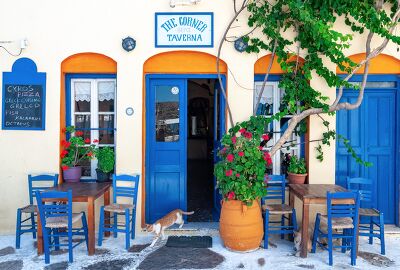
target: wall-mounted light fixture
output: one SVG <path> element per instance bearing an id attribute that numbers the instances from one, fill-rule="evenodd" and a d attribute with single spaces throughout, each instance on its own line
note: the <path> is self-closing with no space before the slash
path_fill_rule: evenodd
<path id="1" fill-rule="evenodd" d="M 201 2 L 201 0 L 170 0 L 170 7 L 173 8 L 176 6 L 184 6 L 195 5 Z"/>
<path id="2" fill-rule="evenodd" d="M 129 36 L 125 38 L 122 41 L 122 46 L 125 51 L 129 52 L 136 48 L 136 41 L 131 37 Z"/>
<path id="3" fill-rule="evenodd" d="M 243 52 L 247 49 L 248 45 L 248 43 L 244 41 L 243 37 L 238 38 L 234 43 L 234 46 L 237 51 L 239 52 Z"/>
<path id="4" fill-rule="evenodd" d="M 21 55 L 22 51 L 28 46 L 28 40 L 25 38 L 22 39 L 18 41 L 0 41 L 0 48 L 4 49 L 7 53 L 11 55 L 16 57 L 17 56 Z M 8 49 L 4 46 L 1 44 L 12 44 L 16 43 L 19 42 L 19 52 L 17 53 L 13 53 Z"/>

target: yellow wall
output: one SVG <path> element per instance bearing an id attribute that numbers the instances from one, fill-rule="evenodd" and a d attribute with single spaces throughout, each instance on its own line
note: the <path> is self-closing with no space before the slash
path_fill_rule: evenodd
<path id="1" fill-rule="evenodd" d="M 21 57 L 29 57 L 35 61 L 39 72 L 47 72 L 46 111 L 46 131 L 8 131 L 0 130 L 0 234 L 6 234 L 15 232 L 16 208 L 25 205 L 28 201 L 27 175 L 49 172 L 55 173 L 59 172 L 59 151 L 60 129 L 64 124 L 62 115 L 63 85 L 63 72 L 74 72 L 67 68 L 75 65 L 70 56 L 82 53 L 93 53 L 106 56 L 111 67 L 115 67 L 117 75 L 117 130 L 116 135 L 117 173 L 142 173 L 143 163 L 142 148 L 144 137 L 143 133 L 144 97 L 143 72 L 153 57 L 176 49 L 163 49 L 154 47 L 154 12 L 214 12 L 215 20 L 214 34 L 215 42 L 214 48 L 195 48 L 190 50 L 204 53 L 214 57 L 206 57 L 210 66 L 217 53 L 218 45 L 227 24 L 233 14 L 232 1 L 203 1 L 196 6 L 169 8 L 169 0 L 152 0 L 150 5 L 148 0 L 120 0 L 115 2 L 104 0 L 71 0 L 62 2 L 51 0 L 12 0 L 4 1 L 0 10 L 1 40 L 13 40 L 28 39 L 28 47 L 22 52 Z M 225 43 L 221 57 L 226 65 L 223 70 L 227 75 L 228 98 L 233 111 L 234 122 L 238 122 L 246 119 L 252 112 L 253 92 L 254 74 L 266 69 L 262 64 L 254 66 L 257 60 L 268 54 L 250 55 L 235 51 L 232 43 Z M 325 153 L 325 161 L 321 163 L 314 159 L 315 153 L 311 144 L 309 166 L 311 183 L 334 183 L 335 149 L 334 143 Z M 179 72 L 186 72 L 176 67 L 177 61 L 190 63 L 190 56 L 195 54 L 190 52 L 179 57 L 166 54 L 163 60 Z M 0 50 L 0 82 L 4 71 L 9 71 L 16 58 Z M 128 53 L 121 48 L 121 39 L 127 36 L 133 36 L 138 42 L 135 50 Z M 310 123 L 310 139 L 319 138 L 322 126 L 318 118 L 311 118 Z M 362 53 L 364 49 L 362 42 L 366 37 L 356 37 L 351 48 L 346 51 L 347 55 Z M 335 90 L 328 87 L 317 78 L 310 82 L 313 86 L 317 85 L 327 95 L 334 99 Z M 74 66 L 86 72 L 101 72 L 98 65 L 81 66 L 81 62 Z M 384 53 L 392 57 L 399 58 L 396 48 L 391 43 Z M 4 45 L 11 51 L 18 52 L 19 42 Z M 127 116 L 124 111 L 128 106 L 134 109 L 133 116 Z M 138 211 L 137 225 L 138 229 L 141 222 L 142 211 Z M 193 72 L 201 72 L 202 66 L 193 66 Z M 245 16 L 241 16 L 238 23 L 245 24 Z M 157 67 L 153 67 L 146 72 L 157 72 Z M 245 32 L 245 28 L 235 28 L 235 31 Z M 142 202 L 142 195 L 140 191 L 138 201 Z M 63 60 L 69 63 L 62 67 Z M 336 124 L 333 116 L 330 123 Z M 339 21 L 337 27 L 343 26 Z M 17 18 L 14 11 L 18 11 Z"/>

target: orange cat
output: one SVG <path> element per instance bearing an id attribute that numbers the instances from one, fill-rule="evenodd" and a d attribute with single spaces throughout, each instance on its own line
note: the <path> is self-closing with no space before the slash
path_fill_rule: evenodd
<path id="1" fill-rule="evenodd" d="M 195 212 L 194 211 L 190 212 L 185 212 L 179 209 L 177 209 L 172 211 L 160 219 L 158 220 L 153 224 L 146 224 L 146 231 L 149 232 L 154 232 L 156 235 L 150 246 L 151 247 L 153 247 L 161 235 L 162 239 L 165 239 L 164 231 L 166 229 L 174 224 L 180 224 L 179 228 L 182 228 L 184 221 L 182 217 L 183 214 L 187 215 L 191 215 Z"/>

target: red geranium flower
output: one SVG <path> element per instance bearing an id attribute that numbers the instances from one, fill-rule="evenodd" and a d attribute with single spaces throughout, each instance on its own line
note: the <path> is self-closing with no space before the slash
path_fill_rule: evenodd
<path id="1" fill-rule="evenodd" d="M 227 198 L 230 199 L 234 199 L 235 197 L 235 193 L 232 191 L 228 193 Z"/>
<path id="2" fill-rule="evenodd" d="M 62 171 L 63 169 L 64 171 L 69 169 L 69 166 L 65 165 L 63 165 L 62 167 Z"/>
<path id="3" fill-rule="evenodd" d="M 87 155 L 87 156 L 92 157 L 93 155 L 93 153 L 92 152 L 88 152 Z"/>
<path id="4" fill-rule="evenodd" d="M 232 154 L 228 154 L 227 157 L 228 162 L 232 162 L 234 159 L 234 155 Z"/>
<path id="5" fill-rule="evenodd" d="M 238 152 L 238 155 L 242 157 L 243 155 L 244 157 L 244 153 L 245 152 L 242 151 Z"/>
<path id="6" fill-rule="evenodd" d="M 97 139 L 93 140 L 93 143 L 98 143 L 99 141 L 100 140 Z"/>
<path id="7" fill-rule="evenodd" d="M 225 173 L 227 177 L 228 175 L 228 177 L 232 175 L 233 171 L 230 169 L 231 170 L 227 170 Z"/>
<path id="8" fill-rule="evenodd" d="M 244 128 L 242 128 L 238 131 L 242 134 L 246 132 L 246 129 Z"/>
<path id="9" fill-rule="evenodd" d="M 247 139 L 251 139 L 252 137 L 252 133 L 250 132 L 245 132 L 244 135 Z"/>
<path id="10" fill-rule="evenodd" d="M 236 144 L 237 139 L 236 136 L 233 136 L 231 139 L 232 143 L 235 144 Z"/>
<path id="11" fill-rule="evenodd" d="M 63 150 L 60 155 L 62 159 L 63 158 L 69 153 L 67 150 Z"/>
<path id="12" fill-rule="evenodd" d="M 78 137 L 83 135 L 83 132 L 81 131 L 76 131 L 75 133 L 76 137 L 77 135 Z"/>
<path id="13" fill-rule="evenodd" d="M 91 142 L 89 138 L 87 138 L 83 141 L 87 144 L 89 144 Z"/>
<path id="14" fill-rule="evenodd" d="M 66 132 L 66 128 L 62 128 L 62 133 L 65 133 Z"/>
<path id="15" fill-rule="evenodd" d="M 269 136 L 267 134 L 263 134 L 265 135 L 262 135 L 262 139 L 265 140 L 269 140 Z"/>

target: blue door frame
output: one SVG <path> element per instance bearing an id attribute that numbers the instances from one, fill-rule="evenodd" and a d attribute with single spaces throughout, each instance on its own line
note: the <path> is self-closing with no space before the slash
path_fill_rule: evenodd
<path id="1" fill-rule="evenodd" d="M 187 202 L 186 191 L 187 170 L 186 166 L 187 152 L 187 90 L 187 81 L 190 79 L 218 79 L 217 74 L 149 74 L 145 76 L 146 88 L 146 133 L 145 156 L 145 188 L 146 192 L 145 219 L 146 223 L 151 223 L 174 208 L 181 208 L 186 211 Z M 156 161 L 153 152 L 156 147 L 154 135 L 155 126 L 154 121 L 155 100 L 152 96 L 152 88 L 157 81 L 163 81 L 167 83 L 170 81 L 176 84 L 180 84 L 184 89 L 181 97 L 179 106 L 182 117 L 180 136 L 182 145 L 176 145 L 180 150 L 184 161 L 180 163 L 184 168 L 180 171 L 184 177 L 180 181 L 179 185 L 180 187 L 178 192 L 182 193 L 175 198 L 171 198 L 170 203 L 168 198 L 164 198 L 163 207 L 165 208 L 159 211 L 153 201 L 159 196 L 166 195 L 174 190 L 168 190 L 168 187 L 161 190 L 161 194 L 157 194 L 155 188 L 154 169 Z M 221 112 L 219 116 L 221 123 L 220 133 L 225 134 L 225 102 L 224 98 L 220 98 L 220 104 Z M 217 200 L 217 191 L 214 195 L 214 207 L 218 212 L 219 208 L 215 203 Z M 226 85 L 226 77 L 222 76 L 223 85 Z M 161 180 L 167 182 L 168 175 Z M 168 171 L 168 165 L 164 169 Z M 163 147 L 160 143 L 159 147 Z"/>
<path id="2" fill-rule="evenodd" d="M 394 93 L 394 101 L 393 99 L 394 107 L 394 119 L 387 124 L 394 125 L 394 133 L 395 131 L 393 142 L 393 162 L 394 170 L 393 175 L 394 201 L 391 203 L 394 208 L 394 223 L 399 227 L 400 217 L 400 170 L 397 168 L 400 168 L 400 92 L 400 76 L 395 74 L 387 74 L 383 75 L 368 75 L 368 82 L 395 82 L 396 84 L 395 88 L 384 88 L 374 89 L 376 88 L 366 89 L 366 95 L 379 96 L 380 92 L 389 97 L 393 96 L 389 93 Z M 338 155 L 340 155 L 340 147 L 336 143 L 337 155 L 336 170 L 337 176 L 336 183 L 343 185 L 343 180 L 338 177 L 340 173 Z M 353 82 L 359 82 L 363 79 L 361 75 L 354 75 L 350 81 Z M 361 176 L 368 177 L 367 168 L 361 168 L 359 169 Z M 357 95 L 357 92 L 343 95 L 345 99 L 355 99 L 354 94 Z M 340 127 L 340 112 L 338 112 L 337 128 L 339 135 L 342 128 L 344 127 Z M 363 133 L 362 140 L 367 140 L 369 136 L 368 132 Z M 361 123 L 368 131 L 369 123 Z M 362 106 L 368 106 L 367 100 L 364 100 Z M 356 169 L 356 164 L 352 164 L 350 169 Z M 361 149 L 359 154 L 362 156 L 365 150 Z M 370 111 L 369 107 L 364 109 Z M 379 209 L 384 212 L 385 212 L 385 209 Z M 354 148 L 357 152 L 357 147 Z M 372 165 L 376 167 L 376 164 Z M 340 175 L 341 178 L 344 175 Z M 385 197 L 386 200 L 389 199 Z"/>

